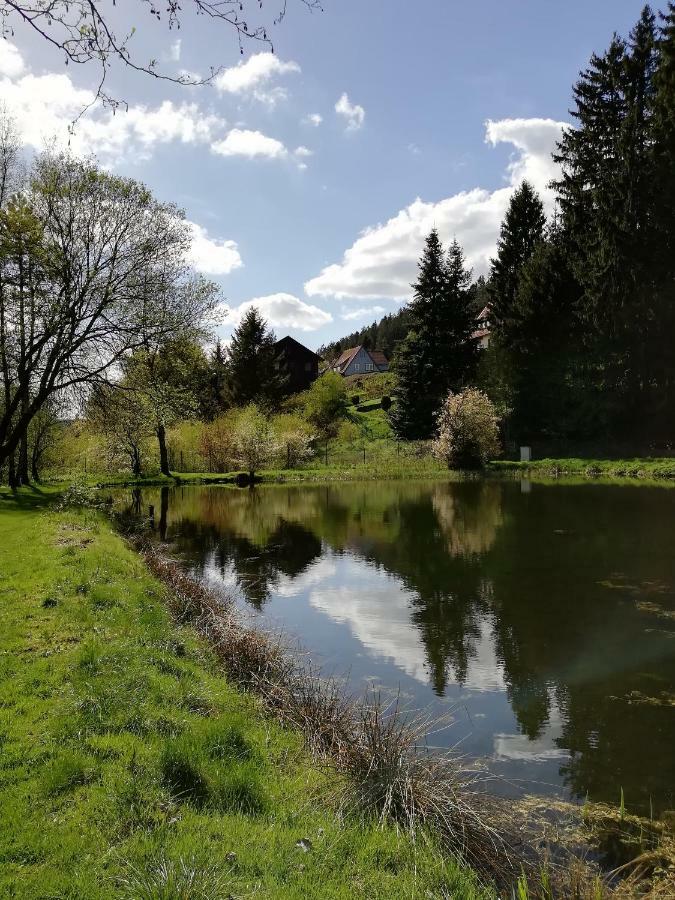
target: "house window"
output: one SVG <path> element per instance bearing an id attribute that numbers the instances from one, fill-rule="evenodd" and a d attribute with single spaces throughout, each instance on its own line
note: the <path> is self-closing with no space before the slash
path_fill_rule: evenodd
<path id="1" fill-rule="evenodd" d="M 309 372 L 308 373 L 312 371 L 312 363 L 310 362 L 306 362 L 304 366 L 304 367 L 305 372 Z"/>
<path id="2" fill-rule="evenodd" d="M 366 365 L 366 371 L 372 372 L 374 369 L 375 368 L 373 363 L 369 363 L 367 364 Z"/>
<path id="3" fill-rule="evenodd" d="M 356 363 L 354 366 L 354 370 L 355 372 L 359 372 L 360 370 L 360 364 Z"/>

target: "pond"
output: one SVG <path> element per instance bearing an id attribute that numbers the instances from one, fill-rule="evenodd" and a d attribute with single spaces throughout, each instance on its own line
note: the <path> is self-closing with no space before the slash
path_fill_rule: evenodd
<path id="1" fill-rule="evenodd" d="M 428 740 L 485 762 L 495 776 L 491 788 L 505 794 L 529 792 L 618 803 L 622 788 L 627 808 L 638 813 L 675 807 L 675 489 L 642 486 L 546 484 L 488 480 L 453 483 L 383 482 L 263 487 L 245 491 L 222 486 L 163 488 L 136 493 L 135 503 L 155 506 L 159 538 L 171 542 L 190 570 L 205 580 L 226 586 L 240 604 L 293 636 L 329 671 L 346 674 L 356 690 L 371 684 L 401 694 L 410 709 L 452 713 L 453 723 Z"/>

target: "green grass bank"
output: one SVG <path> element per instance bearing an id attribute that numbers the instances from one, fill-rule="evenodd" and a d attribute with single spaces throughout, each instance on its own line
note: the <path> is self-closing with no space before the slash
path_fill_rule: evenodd
<path id="1" fill-rule="evenodd" d="M 525 463 L 504 460 L 494 461 L 488 466 L 491 472 L 499 474 L 525 474 L 529 473 L 548 477 L 571 476 L 593 479 L 675 479 L 675 458 L 638 457 L 627 459 L 616 459 L 564 457 L 560 458 L 546 458 Z"/>
<path id="2" fill-rule="evenodd" d="M 356 819 L 339 821 L 325 798 L 332 790 L 331 780 L 307 759 L 299 736 L 272 721 L 253 698 L 227 685 L 210 651 L 190 627 L 179 627 L 169 619 L 160 585 L 100 512 L 91 509 L 57 510 L 50 492 L 23 490 L 14 495 L 0 488 L 0 896 L 20 898 L 299 898 L 485 897 L 471 873 L 391 828 Z"/>

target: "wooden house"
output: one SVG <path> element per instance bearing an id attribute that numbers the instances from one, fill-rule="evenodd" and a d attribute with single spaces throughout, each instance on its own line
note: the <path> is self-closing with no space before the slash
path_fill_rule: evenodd
<path id="1" fill-rule="evenodd" d="M 288 390 L 293 394 L 307 389 L 318 377 L 321 358 L 313 351 L 306 347 L 290 336 L 286 336 L 275 343 L 275 350 L 281 370 L 288 375 Z"/>

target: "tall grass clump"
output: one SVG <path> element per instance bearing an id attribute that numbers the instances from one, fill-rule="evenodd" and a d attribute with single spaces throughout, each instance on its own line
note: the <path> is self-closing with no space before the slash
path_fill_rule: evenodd
<path id="1" fill-rule="evenodd" d="M 259 762 L 241 731 L 235 727 L 209 724 L 206 728 L 192 730 L 167 741 L 164 745 L 160 760 L 161 779 L 174 801 L 189 804 L 198 809 L 207 807 L 223 812 L 233 812 L 251 816 L 260 814 L 267 808 L 268 800 L 259 775 Z"/>
<path id="2" fill-rule="evenodd" d="M 118 895 L 121 900 L 194 900 L 221 900 L 232 895 L 228 888 L 228 879 L 218 866 L 205 857 L 191 856 L 173 860 L 161 857 L 140 868 L 128 864 L 125 874 L 118 879 Z"/>

